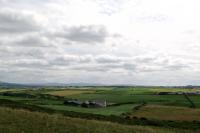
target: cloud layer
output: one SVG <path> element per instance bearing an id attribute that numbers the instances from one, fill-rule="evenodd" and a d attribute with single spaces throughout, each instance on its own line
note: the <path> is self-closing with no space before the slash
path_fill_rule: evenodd
<path id="1" fill-rule="evenodd" d="M 60 0 L 55 1 L 53 0 L 42 1 L 36 0 L 20 0 L 16 2 L 11 0 L 0 0 L 0 80 L 11 82 L 31 83 L 52 82 L 60 82 L 64 83 L 77 82 L 106 83 L 104 84 L 129 84 L 152 85 L 175 85 L 200 84 L 200 56 L 199 52 L 200 48 L 200 24 L 199 8 L 200 2 L 197 0 L 172 0 L 166 1 L 154 0 L 150 1 L 146 0 L 104 0 L 100 1 L 94 0 L 76 0 L 72 1 Z M 177 6 L 180 7 L 177 11 Z"/>

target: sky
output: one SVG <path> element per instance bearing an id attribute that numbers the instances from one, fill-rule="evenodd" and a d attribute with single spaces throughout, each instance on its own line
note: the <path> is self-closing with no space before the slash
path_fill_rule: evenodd
<path id="1" fill-rule="evenodd" d="M 0 0 L 0 81 L 19 83 L 80 83 L 124 84 L 143 85 L 200 85 L 200 0 Z"/>

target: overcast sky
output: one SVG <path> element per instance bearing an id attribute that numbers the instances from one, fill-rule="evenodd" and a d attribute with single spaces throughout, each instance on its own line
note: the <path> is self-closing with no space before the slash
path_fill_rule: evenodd
<path id="1" fill-rule="evenodd" d="M 153 85 L 200 85 L 200 0 L 0 0 L 0 81 L 24 83 L 41 83 L 45 82 L 70 83 L 84 82 L 89 83 L 120 84 Z"/>

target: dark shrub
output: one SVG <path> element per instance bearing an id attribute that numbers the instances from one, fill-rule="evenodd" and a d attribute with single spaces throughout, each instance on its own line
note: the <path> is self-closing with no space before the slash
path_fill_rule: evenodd
<path id="1" fill-rule="evenodd" d="M 81 106 L 82 107 L 88 108 L 90 106 L 88 104 L 84 103 L 82 103 Z"/>
<path id="2" fill-rule="evenodd" d="M 140 120 L 147 120 L 147 118 L 143 117 L 141 117 Z"/>
<path id="3" fill-rule="evenodd" d="M 131 117 L 129 116 L 125 116 L 125 119 L 131 119 Z"/>
<path id="4" fill-rule="evenodd" d="M 139 119 L 135 116 L 133 117 L 131 118 L 133 119 Z"/>

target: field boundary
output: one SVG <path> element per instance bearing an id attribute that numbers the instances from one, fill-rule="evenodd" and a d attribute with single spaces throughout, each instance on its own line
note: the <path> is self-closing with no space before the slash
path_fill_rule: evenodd
<path id="1" fill-rule="evenodd" d="M 187 101 L 191 104 L 190 107 L 192 108 L 196 108 L 196 106 L 193 101 L 189 98 L 188 94 L 184 93 L 183 94 Z"/>

